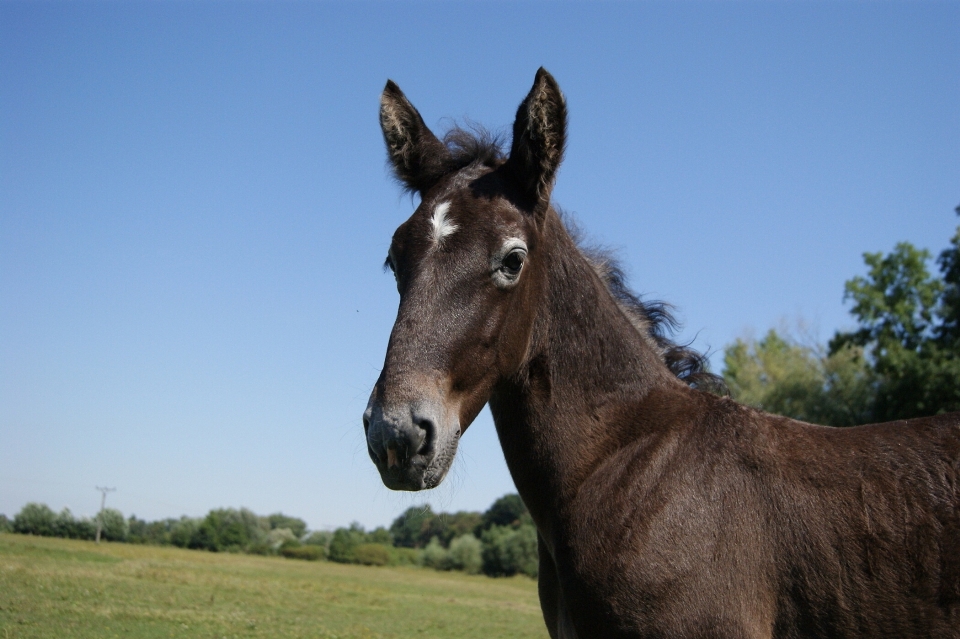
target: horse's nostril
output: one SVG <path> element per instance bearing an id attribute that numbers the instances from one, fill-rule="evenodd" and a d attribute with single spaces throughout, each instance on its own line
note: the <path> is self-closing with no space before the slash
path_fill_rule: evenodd
<path id="1" fill-rule="evenodd" d="M 362 418 L 363 426 L 365 434 L 369 434 L 369 420 L 368 418 L 365 414 Z"/>
<path id="2" fill-rule="evenodd" d="M 417 451 L 417 454 L 423 454 L 433 447 L 436 434 L 436 429 L 435 424 L 431 420 L 423 418 L 414 418 L 415 425 L 423 432 L 421 443 Z"/>

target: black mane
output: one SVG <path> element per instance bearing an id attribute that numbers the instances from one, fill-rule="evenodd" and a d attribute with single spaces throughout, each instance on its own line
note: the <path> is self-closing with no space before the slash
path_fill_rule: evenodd
<path id="1" fill-rule="evenodd" d="M 450 157 L 445 166 L 448 173 L 462 169 L 472 164 L 477 163 L 493 168 L 507 158 L 503 149 L 504 142 L 501 134 L 491 132 L 480 125 L 470 122 L 466 127 L 456 125 L 444 135 L 443 142 L 449 151 Z"/>
<path id="2" fill-rule="evenodd" d="M 674 375 L 692 387 L 724 395 L 729 393 L 722 378 L 710 372 L 707 356 L 691 348 L 689 344 L 679 344 L 672 338 L 681 325 L 674 315 L 674 306 L 659 300 L 644 300 L 628 286 L 626 276 L 620 263 L 611 250 L 586 244 L 583 232 L 569 214 L 561 211 L 554 206 L 564 226 L 580 250 L 606 285 L 610 293 L 637 329 L 655 345 L 665 363 Z"/>
<path id="3" fill-rule="evenodd" d="M 504 143 L 502 134 L 490 132 L 479 124 L 469 123 L 465 126 L 455 125 L 444 134 L 442 143 L 446 151 L 431 158 L 430 171 L 434 181 L 475 164 L 494 168 L 507 158 L 503 149 Z M 415 182 L 409 180 L 397 166 L 392 164 L 388 157 L 388 165 L 395 178 L 404 191 L 413 194 L 421 189 Z"/>

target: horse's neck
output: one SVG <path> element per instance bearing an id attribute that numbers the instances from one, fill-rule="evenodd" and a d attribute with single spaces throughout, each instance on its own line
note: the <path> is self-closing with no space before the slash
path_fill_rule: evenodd
<path id="1" fill-rule="evenodd" d="M 680 385 L 663 362 L 654 345 L 638 332 L 555 217 L 552 232 L 543 244 L 552 247 L 546 258 L 548 272 L 526 362 L 517 380 L 501 384 L 491 398 L 490 405 L 507 462 L 517 487 L 542 531 L 577 491 L 581 481 L 629 434 L 619 431 L 629 426 L 622 419 L 611 420 L 618 408 L 629 404 L 638 405 L 654 388 Z"/>

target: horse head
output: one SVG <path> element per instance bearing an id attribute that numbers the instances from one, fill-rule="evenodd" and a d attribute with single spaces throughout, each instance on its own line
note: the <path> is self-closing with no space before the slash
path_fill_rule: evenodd
<path id="1" fill-rule="evenodd" d="M 495 142 L 457 130 L 438 140 L 396 84 L 388 82 L 381 98 L 380 121 L 391 167 L 401 184 L 421 197 L 418 208 L 393 234 L 386 262 L 395 276 L 400 299 L 398 314 L 389 341 L 384 365 L 362 417 L 369 453 L 387 487 L 398 490 L 418 490 L 436 487 L 444 478 L 454 458 L 460 437 L 484 406 L 498 381 L 517 375 L 526 355 L 543 283 L 538 248 L 550 203 L 550 194 L 565 144 L 566 103 L 553 76 L 540 68 L 532 88 L 518 109 L 509 156 L 504 156 Z"/>

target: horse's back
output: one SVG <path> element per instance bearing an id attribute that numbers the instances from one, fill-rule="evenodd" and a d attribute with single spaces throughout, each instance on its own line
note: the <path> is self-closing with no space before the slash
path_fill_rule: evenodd
<path id="1" fill-rule="evenodd" d="M 960 414 L 842 429 L 811 425 L 762 413 L 727 400 L 695 394 L 685 408 L 676 410 L 673 424 L 644 424 L 655 432 L 640 435 L 634 448 L 625 447 L 585 483 L 579 499 L 579 530 L 592 533 L 571 544 L 571 567 L 603 593 L 597 597 L 612 615 L 667 636 L 710 635 L 714 623 L 732 629 L 728 636 L 819 637 L 921 636 L 960 637 Z"/>
<path id="2" fill-rule="evenodd" d="M 774 443 L 772 473 L 765 477 L 771 532 L 778 552 L 774 564 L 778 583 L 778 618 L 782 636 L 919 636 L 960 637 L 960 413 L 848 428 L 819 427 L 764 415 Z"/>

